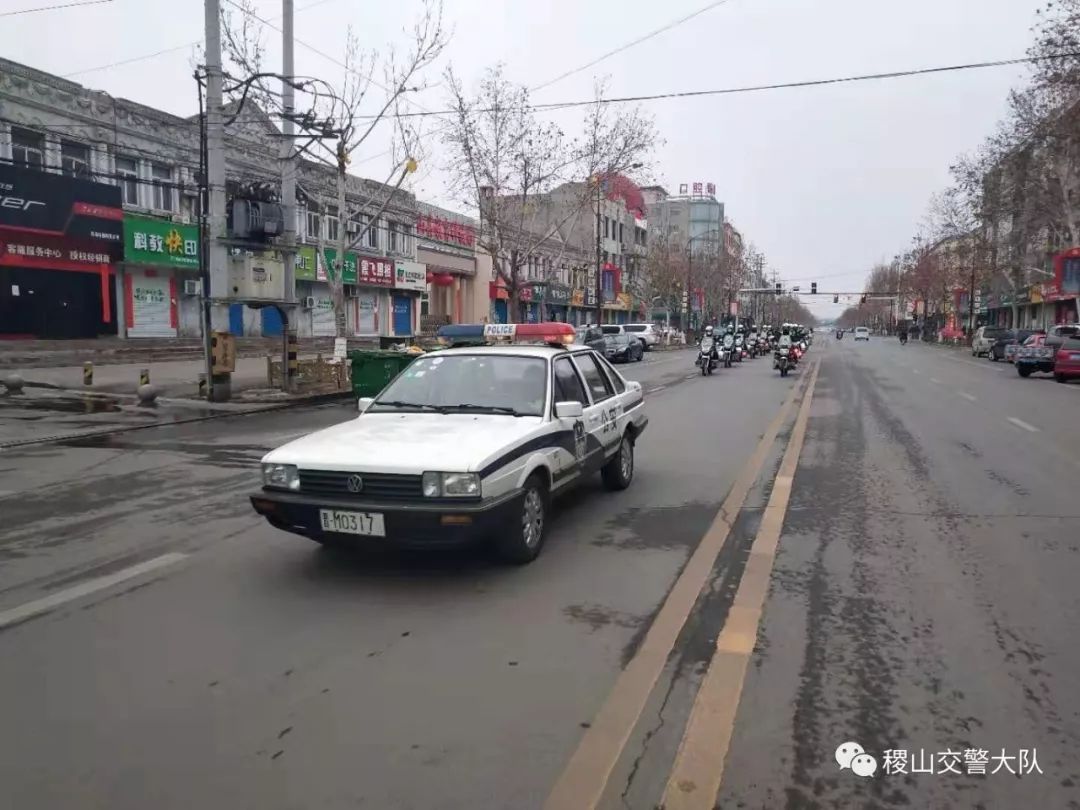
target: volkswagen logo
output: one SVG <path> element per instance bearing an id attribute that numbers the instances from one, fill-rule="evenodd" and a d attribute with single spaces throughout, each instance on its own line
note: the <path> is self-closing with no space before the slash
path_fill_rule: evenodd
<path id="1" fill-rule="evenodd" d="M 348 477 L 346 482 L 348 491 L 352 493 L 360 493 L 363 489 L 363 480 L 360 475 L 353 474 Z"/>

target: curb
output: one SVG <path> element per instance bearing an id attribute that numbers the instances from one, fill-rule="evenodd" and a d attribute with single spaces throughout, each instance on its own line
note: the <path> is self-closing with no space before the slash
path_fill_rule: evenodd
<path id="1" fill-rule="evenodd" d="M 241 410 L 227 411 L 156 423 L 107 428 L 26 439 L 0 442 L 0 450 L 25 447 L 44 444 L 114 435 L 138 431 L 206 421 L 221 418 L 250 415 L 285 410 L 295 407 L 324 404 L 339 400 L 351 399 L 353 395 L 350 391 L 318 394 L 298 400 L 294 400 L 282 403 L 265 404 Z"/>

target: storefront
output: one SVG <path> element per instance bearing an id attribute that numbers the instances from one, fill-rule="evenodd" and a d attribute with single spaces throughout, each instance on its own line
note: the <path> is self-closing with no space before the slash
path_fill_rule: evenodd
<path id="1" fill-rule="evenodd" d="M 569 298 L 568 316 L 569 322 L 575 325 L 583 325 L 595 322 L 596 318 L 595 303 L 595 291 L 590 288 L 585 289 L 577 288 L 570 291 Z"/>
<path id="2" fill-rule="evenodd" d="M 490 305 L 488 317 L 491 323 L 508 323 L 509 292 L 502 280 L 498 279 L 489 283 L 489 295 Z"/>
<path id="3" fill-rule="evenodd" d="M 352 336 L 373 337 L 390 334 L 391 292 L 394 286 L 395 265 L 390 259 L 361 257 L 348 252 L 343 271 L 346 329 Z M 337 335 L 332 293 L 326 274 L 326 267 L 332 267 L 337 252 L 330 248 L 325 249 L 325 262 L 316 266 L 316 247 L 304 245 L 298 249 L 296 260 L 297 297 L 301 304 L 297 327 L 299 336 L 329 337 Z"/>
<path id="4" fill-rule="evenodd" d="M 554 321 L 569 322 L 569 306 L 572 292 L 568 286 L 558 283 L 551 283 L 537 290 L 541 303 L 541 319 L 547 321 Z"/>
<path id="5" fill-rule="evenodd" d="M 416 225 L 418 262 L 426 267 L 425 305 L 421 314 L 428 324 L 464 323 L 477 321 L 487 313 L 475 311 L 474 303 L 475 297 L 474 286 L 477 273 L 475 247 L 475 228 L 453 212 L 423 204 Z"/>
<path id="6" fill-rule="evenodd" d="M 427 269 L 422 263 L 405 260 L 395 260 L 395 264 L 392 336 L 412 336 L 418 332 L 421 306 L 421 299 L 428 287 L 427 276 Z"/>
<path id="7" fill-rule="evenodd" d="M 0 335 L 11 337 L 57 338 L 87 338 L 117 333 L 115 263 L 120 259 L 123 243 L 123 214 L 119 188 L 11 165 L 0 165 Z"/>
<path id="8" fill-rule="evenodd" d="M 195 225 L 175 224 L 169 221 L 127 214 L 124 218 L 124 261 L 120 266 L 123 294 L 124 329 L 129 338 L 180 336 L 198 337 L 201 333 L 198 290 L 199 286 L 198 229 Z"/>

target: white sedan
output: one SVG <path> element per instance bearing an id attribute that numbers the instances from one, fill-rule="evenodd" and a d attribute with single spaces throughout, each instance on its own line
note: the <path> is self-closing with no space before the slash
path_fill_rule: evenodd
<path id="1" fill-rule="evenodd" d="M 484 539 L 493 540 L 504 559 L 523 564 L 537 557 L 544 540 L 550 501 L 590 474 L 600 472 L 608 489 L 628 488 L 634 475 L 634 444 L 647 425 L 641 384 L 625 380 L 598 352 L 583 346 L 508 345 L 442 349 L 417 358 L 374 399 L 360 399 L 361 414 L 353 420 L 319 431 L 275 449 L 262 459 L 263 488 L 251 497 L 252 506 L 274 526 L 325 543 L 357 542 L 356 535 L 380 538 L 399 547 L 447 547 Z"/>

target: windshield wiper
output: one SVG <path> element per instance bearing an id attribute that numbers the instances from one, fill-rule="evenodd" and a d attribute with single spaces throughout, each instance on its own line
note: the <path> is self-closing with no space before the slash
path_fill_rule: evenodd
<path id="1" fill-rule="evenodd" d="M 422 410 L 430 410 L 435 411 L 439 410 L 437 407 L 429 404 L 416 403 L 397 400 L 389 401 L 377 401 L 373 405 L 381 406 L 383 405 L 400 408 L 414 408 Z"/>
<path id="2" fill-rule="evenodd" d="M 444 405 L 439 408 L 444 413 L 450 410 L 485 411 L 510 415 L 517 417 L 526 415 L 511 407 L 494 405 L 482 405 L 470 403 L 459 403 L 454 405 Z"/>

